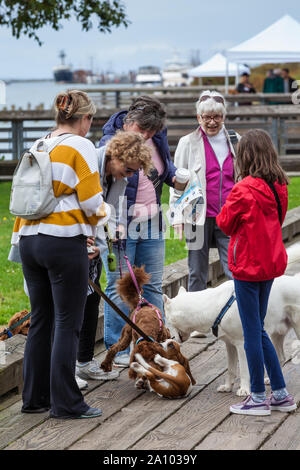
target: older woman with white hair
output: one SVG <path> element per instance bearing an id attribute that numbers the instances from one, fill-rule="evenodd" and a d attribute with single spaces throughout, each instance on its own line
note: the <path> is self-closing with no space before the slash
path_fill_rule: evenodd
<path id="1" fill-rule="evenodd" d="M 185 223 L 173 226 L 182 238 L 182 231 L 184 227 L 188 250 L 189 282 L 188 287 L 189 291 L 196 291 L 205 289 L 207 285 L 209 258 L 209 249 L 217 246 L 222 265 L 227 278 L 232 278 L 228 265 L 227 255 L 229 239 L 216 224 L 216 218 L 235 182 L 234 165 L 235 154 L 233 143 L 240 137 L 230 130 L 231 137 L 224 125 L 226 106 L 224 98 L 219 92 L 207 90 L 203 92 L 196 104 L 197 116 L 199 127 L 193 132 L 181 138 L 176 149 L 174 161 L 176 167 L 191 170 L 197 175 L 202 187 L 204 198 L 205 222 L 199 221 L 200 225 L 193 225 Z M 171 200 L 175 196 L 172 191 Z"/>

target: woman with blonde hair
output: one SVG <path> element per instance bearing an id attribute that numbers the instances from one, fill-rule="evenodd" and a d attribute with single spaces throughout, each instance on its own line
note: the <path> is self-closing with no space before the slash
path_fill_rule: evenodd
<path id="1" fill-rule="evenodd" d="M 75 367 L 79 336 L 87 294 L 88 274 L 87 237 L 95 236 L 97 223 L 99 220 L 98 211 L 103 205 L 95 146 L 85 136 L 89 131 L 96 108 L 86 93 L 74 90 L 57 94 L 55 105 L 57 128 L 43 139 L 39 139 L 49 151 L 51 163 L 54 194 L 59 200 L 53 213 L 39 220 L 28 220 L 17 218 L 13 229 L 12 244 L 19 245 L 24 276 L 28 287 L 31 306 L 31 322 L 25 349 L 23 370 L 24 380 L 22 413 L 41 413 L 50 409 L 50 416 L 57 418 L 91 418 L 101 415 L 101 409 L 91 408 L 86 404 L 75 380 Z"/>

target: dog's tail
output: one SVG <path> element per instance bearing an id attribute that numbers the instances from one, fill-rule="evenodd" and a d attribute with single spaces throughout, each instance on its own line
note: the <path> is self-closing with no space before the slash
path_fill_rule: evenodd
<path id="1" fill-rule="evenodd" d="M 132 299 L 138 298 L 138 294 L 134 282 L 130 273 L 128 271 L 122 278 L 117 281 L 117 290 L 119 294 L 123 301 L 130 304 L 135 303 Z M 151 275 L 145 272 L 144 267 L 137 267 L 133 266 L 133 271 L 140 291 L 142 291 L 142 287 L 149 282 Z"/>
<path id="2" fill-rule="evenodd" d="M 286 251 L 287 251 L 288 257 L 288 265 L 292 265 L 292 264 L 297 262 L 300 261 L 300 241 L 289 246 Z"/>

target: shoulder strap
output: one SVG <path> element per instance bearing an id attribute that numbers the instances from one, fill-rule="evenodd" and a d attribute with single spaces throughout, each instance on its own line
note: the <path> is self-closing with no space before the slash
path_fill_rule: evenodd
<path id="1" fill-rule="evenodd" d="M 273 183 L 268 183 L 267 181 L 268 186 L 269 186 L 273 193 L 277 204 L 277 207 L 279 219 L 280 226 L 281 225 L 282 215 L 282 210 L 279 197 L 277 192 Z"/>
<path id="2" fill-rule="evenodd" d="M 235 131 L 231 129 L 227 130 L 231 143 L 233 146 L 237 144 L 238 142 L 238 140 L 237 135 Z"/>
<path id="3" fill-rule="evenodd" d="M 69 134 L 65 134 L 58 136 L 54 143 L 51 144 L 53 145 L 48 146 L 45 138 L 42 138 L 35 142 L 32 147 L 31 150 L 38 150 L 41 145 L 43 146 L 46 145 L 46 151 L 49 153 L 57 146 L 63 142 L 63 141 L 71 136 L 75 135 L 74 134 L 68 133 Z"/>

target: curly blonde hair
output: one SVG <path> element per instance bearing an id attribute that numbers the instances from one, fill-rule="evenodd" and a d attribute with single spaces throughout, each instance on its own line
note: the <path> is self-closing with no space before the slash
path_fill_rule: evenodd
<path id="1" fill-rule="evenodd" d="M 151 149 L 145 142 L 143 136 L 139 133 L 131 131 L 118 131 L 115 136 L 111 139 L 107 145 L 106 155 L 117 159 L 129 167 L 132 162 L 139 163 L 144 172 L 145 175 L 148 175 L 153 166 L 152 163 L 152 154 Z"/>

